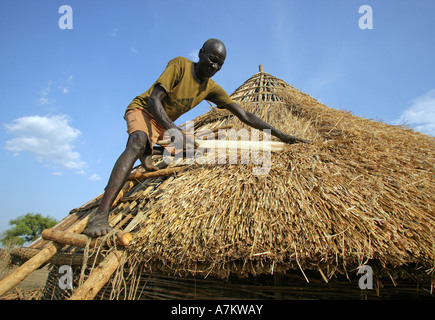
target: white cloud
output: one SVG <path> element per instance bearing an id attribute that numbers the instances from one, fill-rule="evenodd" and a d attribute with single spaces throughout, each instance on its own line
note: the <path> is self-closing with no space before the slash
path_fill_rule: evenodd
<path id="1" fill-rule="evenodd" d="M 411 126 L 414 130 L 425 133 L 432 136 L 435 136 L 435 89 L 433 89 L 414 100 L 411 106 L 407 109 L 402 112 L 399 118 L 393 121 L 393 124 L 403 124 Z"/>
<path id="2" fill-rule="evenodd" d="M 199 49 L 197 50 L 192 51 L 189 55 L 190 59 L 194 62 L 198 62 L 199 58 L 198 56 L 199 52 Z"/>
<path id="3" fill-rule="evenodd" d="M 72 85 L 73 75 L 68 75 L 64 73 L 64 79 L 54 81 L 55 85 L 51 79 L 44 88 L 37 93 L 39 97 L 37 101 L 37 105 L 42 106 L 53 106 L 56 104 L 52 96 L 53 91 L 56 91 L 56 85 L 59 90 L 64 94 L 68 94 L 71 90 L 70 89 Z"/>
<path id="4" fill-rule="evenodd" d="M 46 87 L 42 89 L 39 93 L 38 105 L 44 106 L 52 103 L 51 99 L 49 99 L 49 97 L 51 90 L 52 83 L 49 81 Z"/>
<path id="5" fill-rule="evenodd" d="M 139 54 L 139 52 L 136 48 L 132 47 L 131 50 L 131 52 L 135 54 Z"/>
<path id="6" fill-rule="evenodd" d="M 80 154 L 74 151 L 74 143 L 82 132 L 70 126 L 68 117 L 64 115 L 58 115 L 47 117 L 35 115 L 36 116 L 28 116 L 16 119 L 12 123 L 4 125 L 5 130 L 16 137 L 6 142 L 5 149 L 12 151 L 14 155 L 18 155 L 22 152 L 26 152 L 34 155 L 37 160 L 46 164 L 53 164 L 58 168 L 82 171 L 87 164 L 80 160 Z"/>
<path id="7" fill-rule="evenodd" d="M 38 104 L 41 105 L 46 105 L 50 102 L 49 101 L 47 98 L 43 97 L 42 97 L 38 100 Z"/>
<path id="8" fill-rule="evenodd" d="M 63 79 L 58 87 L 62 92 L 62 93 L 66 94 L 70 92 L 70 88 L 72 84 L 73 75 L 69 75 L 64 79 Z"/>
<path id="9" fill-rule="evenodd" d="M 119 28 L 115 27 L 108 33 L 111 37 L 117 37 L 119 30 Z"/>
<path id="10" fill-rule="evenodd" d="M 102 180 L 101 179 L 101 178 L 98 174 L 94 174 L 90 176 L 89 179 L 89 180 L 94 181 Z"/>

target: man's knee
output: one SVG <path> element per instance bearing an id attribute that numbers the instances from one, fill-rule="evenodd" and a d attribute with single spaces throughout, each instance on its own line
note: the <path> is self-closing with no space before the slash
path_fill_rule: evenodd
<path id="1" fill-rule="evenodd" d="M 138 155 L 140 155 L 144 153 L 149 143 L 148 142 L 148 137 L 146 133 L 142 131 L 134 131 L 129 137 L 127 144 L 127 148 L 132 150 L 133 151 Z"/>

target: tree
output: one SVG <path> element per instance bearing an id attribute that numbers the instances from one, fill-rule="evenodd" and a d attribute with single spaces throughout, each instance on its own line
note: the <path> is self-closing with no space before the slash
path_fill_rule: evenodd
<path id="1" fill-rule="evenodd" d="M 3 246 L 22 246 L 26 242 L 30 242 L 36 239 L 42 232 L 45 229 L 53 227 L 57 222 L 57 220 L 53 218 L 49 217 L 44 217 L 39 213 L 36 214 L 32 213 L 28 213 L 25 215 L 9 221 L 9 225 L 13 226 L 13 227 L 5 231 L 3 236 L 1 240 Z"/>

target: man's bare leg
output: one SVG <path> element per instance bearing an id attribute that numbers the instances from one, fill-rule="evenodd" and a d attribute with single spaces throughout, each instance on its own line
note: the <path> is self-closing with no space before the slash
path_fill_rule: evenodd
<path id="1" fill-rule="evenodd" d="M 148 138 L 145 132 L 141 131 L 137 131 L 132 133 L 129 137 L 126 148 L 120 156 L 114 166 L 99 207 L 94 215 L 90 217 L 88 224 L 83 234 L 93 237 L 105 236 L 112 229 L 108 222 L 108 217 L 113 203 L 116 197 L 119 193 L 132 170 L 134 164 L 138 158 L 144 154 L 147 154 L 151 152 L 151 148 L 149 147 Z"/>

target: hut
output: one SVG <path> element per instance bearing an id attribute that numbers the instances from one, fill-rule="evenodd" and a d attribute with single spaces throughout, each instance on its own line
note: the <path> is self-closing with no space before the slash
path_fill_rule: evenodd
<path id="1" fill-rule="evenodd" d="M 117 245 L 112 234 L 103 239 L 104 245 L 94 246 L 81 235 L 82 245 L 72 242 L 51 242 L 49 235 L 39 239 L 26 248 L 12 253 L 36 264 L 51 263 L 52 269 L 44 291 L 44 299 L 349 299 L 434 298 L 435 250 L 435 138 L 409 129 L 355 116 L 349 112 L 330 108 L 265 71 L 260 65 L 260 70 L 233 92 L 232 98 L 243 107 L 284 132 L 310 140 L 310 143 L 287 144 L 279 151 L 238 150 L 230 162 L 230 151 L 220 158 L 208 148 L 209 157 L 194 157 L 194 160 L 155 156 L 156 164 L 170 163 L 168 167 L 149 174 L 140 166 L 134 168 L 129 179 L 115 201 L 110 216 L 111 225 L 134 236 L 128 246 Z M 186 131 L 193 130 L 199 140 L 227 140 L 236 132 L 247 146 L 254 139 L 266 141 L 271 137 L 249 128 L 227 111 L 211 107 L 209 111 L 185 125 Z M 95 212 L 102 195 L 75 209 L 53 229 L 69 236 L 81 233 L 89 215 Z M 63 272 L 59 266 L 72 266 L 73 286 L 67 289 L 59 287 Z"/>

